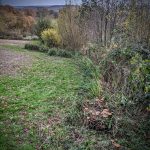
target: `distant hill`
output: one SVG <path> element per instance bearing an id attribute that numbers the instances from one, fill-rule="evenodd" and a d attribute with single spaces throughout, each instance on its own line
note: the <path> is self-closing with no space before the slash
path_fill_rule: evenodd
<path id="1" fill-rule="evenodd" d="M 50 10 L 56 11 L 57 13 L 60 9 L 64 8 L 65 5 L 53 5 L 49 6 L 49 5 L 44 6 L 42 5 L 43 6 L 38 5 L 36 6 L 14 6 L 15 8 L 20 9 L 30 9 L 28 8 L 33 9 L 35 9 L 46 8 Z"/>

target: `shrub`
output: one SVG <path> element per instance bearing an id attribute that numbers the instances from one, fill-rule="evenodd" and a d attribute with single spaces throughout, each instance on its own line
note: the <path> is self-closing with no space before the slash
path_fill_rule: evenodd
<path id="1" fill-rule="evenodd" d="M 37 51 L 42 52 L 48 53 L 49 56 L 56 56 L 68 58 L 70 58 L 74 55 L 70 52 L 62 49 L 54 48 L 56 47 L 52 48 L 49 49 L 48 47 L 41 45 L 43 46 L 32 44 L 25 44 L 25 49 Z"/>
<path id="2" fill-rule="evenodd" d="M 122 136 L 126 139 L 120 143 L 123 145 L 131 144 L 128 146 L 132 149 L 143 149 L 147 149 L 146 142 L 144 135 L 148 131 L 141 129 L 146 127 L 147 129 L 148 123 L 145 127 L 143 121 L 148 122 L 147 115 L 145 110 L 149 108 L 149 93 L 148 95 L 149 88 L 148 77 L 149 79 L 148 54 L 146 59 L 146 56 L 135 48 L 118 48 L 114 50 L 110 51 L 101 63 L 101 67 L 103 78 L 103 85 L 104 91 L 103 93 L 106 98 L 107 95 L 108 106 L 113 110 L 114 118 L 114 125 L 113 132 L 117 132 L 116 136 Z M 131 132 L 135 124 L 137 125 L 136 129 Z M 129 138 L 130 142 L 127 141 Z M 122 111 L 124 113 L 119 113 Z M 119 116 L 121 118 L 118 120 Z"/>
<path id="3" fill-rule="evenodd" d="M 48 55 L 51 56 L 57 56 L 57 53 L 58 49 L 56 48 L 51 48 L 50 50 L 49 48 Z"/>
<path id="4" fill-rule="evenodd" d="M 74 50 L 78 50 L 83 47 L 83 46 L 86 42 L 86 37 L 84 33 L 84 29 L 82 30 L 81 31 L 79 20 L 77 19 L 79 15 L 80 16 L 78 7 L 74 7 L 73 10 L 71 5 L 68 5 L 68 6 L 61 10 L 59 14 L 58 20 L 58 24 L 59 30 L 62 40 L 63 46 L 64 46 L 69 49 Z"/>
<path id="5" fill-rule="evenodd" d="M 48 52 L 49 49 L 45 46 L 36 45 L 32 44 L 25 44 L 25 49 L 38 51 L 43 52 Z"/>
<path id="6" fill-rule="evenodd" d="M 40 46 L 39 49 L 40 52 L 45 52 L 46 54 L 49 50 L 49 48 L 45 46 Z"/>
<path id="7" fill-rule="evenodd" d="M 49 47 L 55 47 L 56 45 L 56 47 L 60 45 L 61 41 L 60 35 L 59 35 L 57 30 L 53 29 L 48 29 L 44 30 L 41 34 L 42 41 Z"/>
<path id="8" fill-rule="evenodd" d="M 144 103 L 145 91 L 148 79 L 147 78 L 148 75 L 146 70 L 147 66 L 147 64 L 146 62 L 138 52 L 133 49 L 127 48 L 123 48 L 125 49 L 117 49 L 113 51 L 110 51 L 109 53 L 102 64 L 101 63 L 102 68 L 101 69 L 103 74 L 104 80 L 107 84 L 109 86 L 109 90 L 116 93 L 116 92 L 120 93 L 122 98 L 119 98 L 121 102 L 124 102 L 124 99 L 126 99 L 126 104 L 130 103 L 135 104 L 139 103 L 139 102 L 143 101 L 143 105 Z"/>
<path id="9" fill-rule="evenodd" d="M 58 51 L 58 56 L 67 58 L 71 58 L 72 57 L 72 53 L 68 51 L 60 49 Z"/>
<path id="10" fill-rule="evenodd" d="M 40 19 L 40 21 L 39 19 L 35 27 L 35 33 L 41 40 L 41 33 L 45 30 L 49 28 L 52 28 L 51 23 L 49 20 L 44 19 Z"/>
<path id="11" fill-rule="evenodd" d="M 37 45 L 29 44 L 25 44 L 25 49 L 31 50 L 35 50 L 39 51 L 40 49 L 41 48 Z"/>
<path id="12" fill-rule="evenodd" d="M 72 53 L 68 51 L 62 49 L 52 48 L 50 50 L 49 48 L 48 55 L 51 56 L 57 56 L 61 57 L 70 58 L 72 57 Z"/>

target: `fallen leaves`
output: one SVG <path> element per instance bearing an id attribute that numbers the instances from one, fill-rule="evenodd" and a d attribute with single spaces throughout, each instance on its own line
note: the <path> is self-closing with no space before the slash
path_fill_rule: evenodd
<path id="1" fill-rule="evenodd" d="M 84 123 L 85 121 L 85 124 L 89 126 L 89 128 L 97 130 L 97 129 L 100 130 L 105 130 L 109 128 L 108 126 L 108 122 L 112 115 L 112 113 L 109 109 L 105 101 L 104 102 L 104 98 L 100 98 L 102 99 L 97 99 L 93 102 L 88 102 L 84 104 L 83 110 L 85 118 Z"/>
<path id="2" fill-rule="evenodd" d="M 112 144 L 113 145 L 115 149 L 119 150 L 121 147 L 121 145 L 117 143 L 116 142 L 115 140 L 111 140 Z"/>
<path id="3" fill-rule="evenodd" d="M 104 101 L 104 99 L 96 99 L 94 104 L 93 102 L 93 106 L 91 103 L 89 107 L 87 103 L 83 110 L 84 112 L 84 114 L 86 114 L 94 116 L 100 116 L 106 118 L 112 116 L 112 112 L 110 112 L 110 111 L 107 107 Z M 100 110 L 97 110 L 98 109 Z"/>
<path id="4" fill-rule="evenodd" d="M 112 116 L 112 114 L 108 109 L 104 109 L 101 113 L 102 116 L 106 118 L 110 116 Z"/>

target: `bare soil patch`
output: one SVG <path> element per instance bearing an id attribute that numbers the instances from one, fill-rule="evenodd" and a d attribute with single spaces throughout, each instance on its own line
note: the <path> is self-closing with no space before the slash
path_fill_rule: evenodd
<path id="1" fill-rule="evenodd" d="M 19 53 L 17 52 L 4 49 L 0 49 L 0 75 L 16 75 L 20 72 L 22 68 L 26 67 L 30 67 L 32 63 L 32 57 L 23 53 Z"/>
<path id="2" fill-rule="evenodd" d="M 30 43 L 30 41 L 22 40 L 10 40 L 0 39 L 0 45 L 10 45 L 23 46 L 28 43 Z"/>

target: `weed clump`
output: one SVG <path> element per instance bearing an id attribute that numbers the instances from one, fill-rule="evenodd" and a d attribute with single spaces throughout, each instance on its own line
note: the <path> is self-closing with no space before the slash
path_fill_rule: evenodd
<path id="1" fill-rule="evenodd" d="M 29 44 L 25 44 L 25 49 L 31 50 L 35 50 L 38 51 L 39 50 L 39 46 L 37 45 Z"/>
<path id="2" fill-rule="evenodd" d="M 48 52 L 49 48 L 46 48 L 48 47 L 41 45 L 43 46 L 32 44 L 25 44 L 25 49 L 30 50 L 32 50 L 42 52 Z"/>
<path id="3" fill-rule="evenodd" d="M 48 55 L 51 56 L 57 56 L 61 57 L 70 58 L 73 56 L 72 53 L 66 50 L 55 48 L 51 48 L 50 50 L 49 48 Z"/>
<path id="4" fill-rule="evenodd" d="M 50 50 L 49 48 L 48 55 L 51 56 L 57 56 L 57 53 L 58 49 L 56 48 L 51 48 Z"/>

